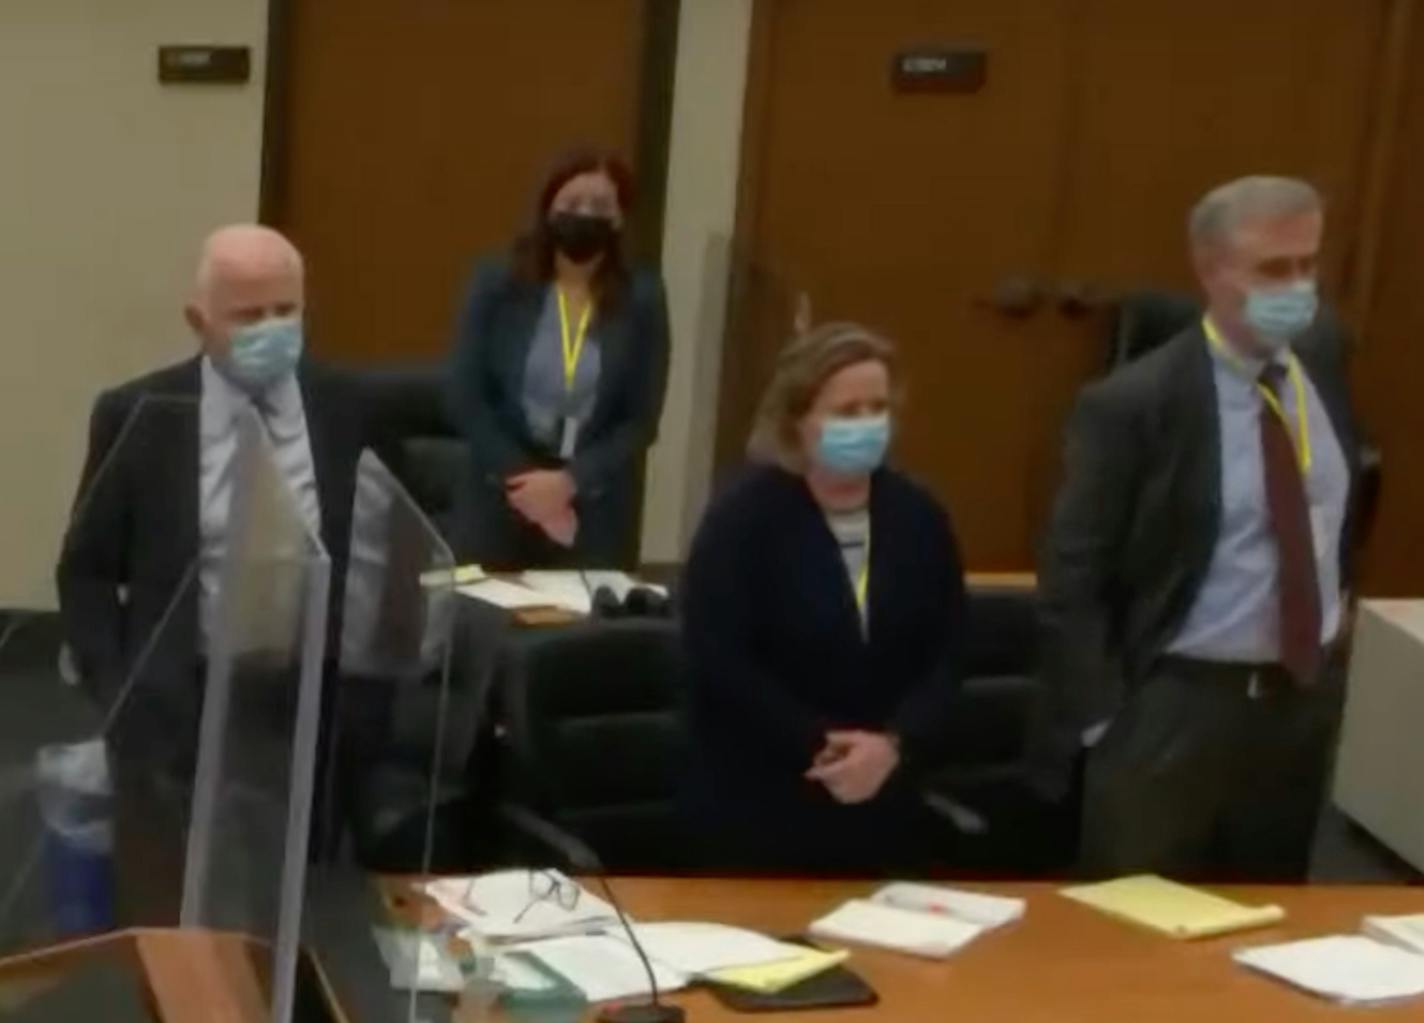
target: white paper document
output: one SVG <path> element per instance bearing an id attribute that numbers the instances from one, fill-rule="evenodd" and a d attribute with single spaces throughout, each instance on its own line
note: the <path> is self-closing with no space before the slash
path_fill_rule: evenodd
<path id="1" fill-rule="evenodd" d="M 983 926 L 943 915 L 914 911 L 863 900 L 851 900 L 812 924 L 809 931 L 813 936 L 828 940 L 869 945 L 929 958 L 946 958 L 987 930 Z"/>
<path id="2" fill-rule="evenodd" d="M 591 613 L 592 607 L 591 593 L 597 590 L 589 577 L 594 573 L 579 573 L 575 571 L 526 571 L 520 575 L 519 580 L 523 585 L 543 598 L 545 605 L 584 615 Z"/>
<path id="3" fill-rule="evenodd" d="M 1424 914 L 1389 916 L 1372 915 L 1364 917 L 1362 929 L 1363 933 L 1379 941 L 1424 955 Z"/>
<path id="4" fill-rule="evenodd" d="M 1247 949 L 1233 953 L 1239 963 L 1321 997 L 1342 1003 L 1369 1004 L 1399 1001 L 1424 996 L 1424 957 L 1362 936 L 1341 935 Z"/>
<path id="5" fill-rule="evenodd" d="M 558 871 L 505 870 L 469 878 L 445 878 L 427 883 L 426 891 L 438 904 L 477 935 L 491 941 L 527 940 L 557 935 L 586 933 L 619 923 L 613 907 Z M 577 898 L 553 897 L 552 888 L 555 884 L 564 895 L 577 891 Z"/>
<path id="6" fill-rule="evenodd" d="M 537 992 L 549 990 L 555 986 L 554 981 L 535 967 L 515 956 L 507 954 L 495 956 L 492 974 L 492 978 L 502 989 L 524 992 Z"/>
<path id="7" fill-rule="evenodd" d="M 611 935 L 585 935 L 543 940 L 522 946 L 520 950 L 537 958 L 582 991 L 588 1002 L 601 1002 L 650 995 L 650 989 L 646 970 L 630 944 Z M 687 985 L 689 978 L 655 961 L 651 963 L 660 993 L 678 990 Z"/>
<path id="8" fill-rule="evenodd" d="M 618 600 L 625 600 L 629 592 L 636 587 L 648 588 L 666 597 L 668 591 L 664 587 L 649 585 L 621 571 L 595 570 L 578 571 L 570 570 L 540 570 L 523 572 L 519 581 L 531 590 L 543 595 L 546 604 L 579 614 L 592 613 L 593 595 L 601 588 L 610 589 Z"/>
<path id="9" fill-rule="evenodd" d="M 944 915 L 988 928 L 996 928 L 1023 918 L 1026 902 L 1022 899 L 990 895 L 946 887 L 913 883 L 892 883 L 881 888 L 872 895 L 871 902 L 920 912 Z"/>
<path id="10" fill-rule="evenodd" d="M 391 987 L 397 990 L 413 990 L 429 992 L 454 993 L 462 990 L 464 983 L 461 971 L 453 955 L 435 938 L 425 935 L 385 929 L 373 929 L 373 935 L 388 969 Z"/>
<path id="11" fill-rule="evenodd" d="M 518 610 L 532 608 L 543 608 L 553 606 L 547 596 L 528 587 L 500 579 L 488 578 L 481 581 L 457 587 L 457 592 L 464 596 L 479 600 L 507 610 Z"/>
<path id="12" fill-rule="evenodd" d="M 806 947 L 780 942 L 753 931 L 714 923 L 698 922 L 661 922 L 636 925 L 634 929 L 647 955 L 657 962 L 684 974 L 699 975 L 727 968 L 763 965 L 803 957 L 807 951 Z M 627 936 L 617 931 L 610 931 L 611 936 L 627 942 Z"/>

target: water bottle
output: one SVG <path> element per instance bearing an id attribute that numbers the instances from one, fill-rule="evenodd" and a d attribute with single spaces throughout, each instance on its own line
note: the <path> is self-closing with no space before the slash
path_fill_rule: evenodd
<path id="1" fill-rule="evenodd" d="M 49 745 L 39 749 L 36 759 L 37 796 L 44 832 L 44 858 L 51 912 L 58 937 L 100 933 L 115 927 L 113 791 L 103 739 L 97 739 L 82 743 Z"/>

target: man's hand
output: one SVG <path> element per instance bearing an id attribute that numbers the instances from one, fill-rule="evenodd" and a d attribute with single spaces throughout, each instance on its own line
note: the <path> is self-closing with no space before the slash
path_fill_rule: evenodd
<path id="1" fill-rule="evenodd" d="M 805 779 L 823 784 L 837 801 L 847 804 L 862 803 L 875 797 L 899 765 L 900 757 L 896 741 L 890 735 L 860 731 L 840 731 L 828 733 L 825 747 L 817 754 L 810 769 L 804 775 Z"/>
<path id="2" fill-rule="evenodd" d="M 509 503 L 518 513 L 531 523 L 541 526 L 569 513 L 576 488 L 569 473 L 562 470 L 534 470 L 509 478 L 506 482 L 506 492 Z"/>

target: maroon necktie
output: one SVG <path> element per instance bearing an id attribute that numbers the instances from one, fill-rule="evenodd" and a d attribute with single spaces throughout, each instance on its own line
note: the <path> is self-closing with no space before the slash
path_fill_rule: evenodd
<path id="1" fill-rule="evenodd" d="M 1265 489 L 1270 523 L 1277 542 L 1279 558 L 1278 591 L 1280 618 L 1280 641 L 1281 663 L 1301 686 L 1313 684 L 1321 659 L 1321 612 L 1317 572 L 1308 503 L 1294 441 L 1281 416 L 1264 402 L 1259 415 Z M 1285 407 L 1281 386 L 1287 371 L 1273 362 L 1261 374 L 1261 383 L 1277 396 L 1281 408 Z"/>

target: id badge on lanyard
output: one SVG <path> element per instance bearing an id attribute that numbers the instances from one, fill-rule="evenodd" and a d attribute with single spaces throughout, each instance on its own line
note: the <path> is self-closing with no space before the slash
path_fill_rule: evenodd
<path id="1" fill-rule="evenodd" d="M 571 331 L 567 303 L 563 292 L 560 288 L 558 292 L 564 377 L 565 410 L 560 422 L 559 457 L 566 461 L 571 460 L 576 452 L 580 423 L 572 413 L 573 396 L 578 366 L 586 340 L 592 308 L 591 302 L 585 305 L 576 330 Z"/>
<path id="2" fill-rule="evenodd" d="M 560 420 L 559 458 L 566 461 L 571 460 L 576 452 L 578 435 L 580 427 L 579 421 L 576 417 L 566 414 Z"/>

